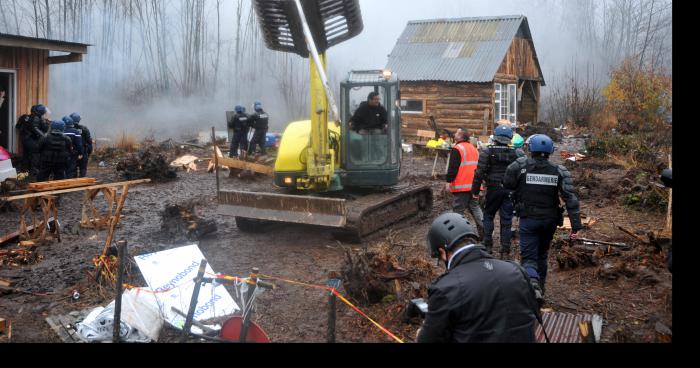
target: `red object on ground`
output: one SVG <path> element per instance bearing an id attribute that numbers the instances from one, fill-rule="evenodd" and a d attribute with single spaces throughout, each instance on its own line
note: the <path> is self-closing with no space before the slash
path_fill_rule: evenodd
<path id="1" fill-rule="evenodd" d="M 239 342 L 243 320 L 240 316 L 236 316 L 229 319 L 224 323 L 220 332 L 220 338 L 227 340 Z M 253 322 L 251 320 L 245 339 L 246 343 L 270 343 L 271 341 L 263 329 Z"/>
<path id="2" fill-rule="evenodd" d="M 0 161 L 9 160 L 11 157 L 9 153 L 3 148 L 5 147 L 0 146 Z"/>

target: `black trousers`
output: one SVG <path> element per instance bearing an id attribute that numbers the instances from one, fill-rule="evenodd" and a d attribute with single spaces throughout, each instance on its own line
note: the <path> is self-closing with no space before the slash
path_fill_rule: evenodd
<path id="1" fill-rule="evenodd" d="M 38 175 L 37 180 L 41 182 L 44 181 L 48 181 L 52 174 L 53 176 L 53 180 L 64 180 L 66 177 L 66 163 L 55 163 L 43 162 L 41 168 Z"/>
<path id="2" fill-rule="evenodd" d="M 255 129 L 254 135 L 251 140 L 249 150 L 248 149 L 249 154 L 253 154 L 258 144 L 260 146 L 260 150 L 263 155 L 266 153 L 265 148 L 265 144 L 266 136 L 268 129 Z"/>

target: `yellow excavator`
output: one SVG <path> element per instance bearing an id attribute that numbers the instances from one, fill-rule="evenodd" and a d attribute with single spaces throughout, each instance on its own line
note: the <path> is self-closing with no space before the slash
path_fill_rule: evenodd
<path id="1" fill-rule="evenodd" d="M 400 82 L 389 70 L 352 71 L 340 86 L 340 109 L 336 103 L 326 75 L 326 50 L 361 33 L 363 24 L 358 0 L 256 0 L 253 5 L 268 48 L 278 51 L 295 53 L 310 60 L 311 120 L 291 122 L 283 133 L 273 173 L 275 190 L 264 192 L 220 191 L 218 195 L 221 213 L 235 216 L 238 228 L 244 231 L 264 231 L 271 222 L 310 224 L 336 228 L 337 232 L 358 239 L 409 217 L 427 215 L 432 208 L 432 191 L 428 185 L 412 185 L 399 182 L 402 148 L 401 143 Z M 387 109 L 387 130 L 372 134 L 361 134 L 351 129 L 349 124 L 354 111 L 370 92 L 378 92 Z"/>

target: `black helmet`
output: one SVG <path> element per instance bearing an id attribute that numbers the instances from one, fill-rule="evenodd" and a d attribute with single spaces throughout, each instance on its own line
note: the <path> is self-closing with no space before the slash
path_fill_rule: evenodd
<path id="1" fill-rule="evenodd" d="M 443 248 L 447 251 L 451 250 L 456 244 L 466 236 L 472 236 L 478 240 L 478 234 L 476 228 L 462 215 L 453 212 L 449 212 L 441 215 L 433 221 L 427 236 L 431 257 L 435 258 L 439 258 L 439 249 Z"/>
<path id="2" fill-rule="evenodd" d="M 667 188 L 672 188 L 672 170 L 673 169 L 669 168 L 662 171 L 661 180 Z"/>

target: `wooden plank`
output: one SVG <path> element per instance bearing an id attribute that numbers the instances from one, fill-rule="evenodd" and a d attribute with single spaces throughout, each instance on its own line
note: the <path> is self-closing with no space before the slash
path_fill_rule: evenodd
<path id="1" fill-rule="evenodd" d="M 219 166 L 226 166 L 230 168 L 245 170 L 249 170 L 254 172 L 263 174 L 268 175 L 273 175 L 274 169 L 273 167 L 250 162 L 233 158 L 225 157 L 217 147 L 217 151 L 218 161 Z"/>
<path id="2" fill-rule="evenodd" d="M 97 182 L 95 178 L 80 178 L 76 179 L 71 179 L 54 181 L 40 182 L 30 183 L 27 187 L 31 190 L 44 190 L 65 189 L 82 185 L 90 184 L 94 184 Z"/>
<path id="3" fill-rule="evenodd" d="M 12 201 L 30 198 L 37 198 L 49 195 L 61 194 L 95 189 L 110 188 L 122 186 L 127 185 L 135 185 L 152 182 L 150 179 L 142 179 L 138 180 L 128 181 L 122 182 L 108 183 L 76 188 L 64 189 L 46 192 L 41 192 L 8 197 L 0 197 L 0 199 L 7 201 Z"/>
<path id="4" fill-rule="evenodd" d="M 72 338 L 68 333 L 57 316 L 50 316 L 45 319 L 50 326 L 57 334 L 62 341 L 66 343 L 70 343 L 74 342 Z"/>

